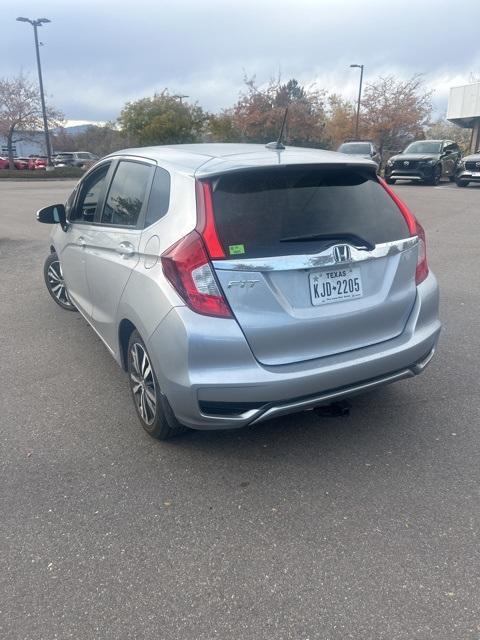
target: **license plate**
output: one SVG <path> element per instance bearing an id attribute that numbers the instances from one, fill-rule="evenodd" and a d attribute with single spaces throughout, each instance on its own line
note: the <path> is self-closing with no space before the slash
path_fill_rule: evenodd
<path id="1" fill-rule="evenodd" d="M 471 173 L 472 177 L 480 177 L 480 172 L 473 172 Z"/>
<path id="2" fill-rule="evenodd" d="M 363 294 L 360 268 L 340 268 L 334 270 L 320 271 L 309 274 L 309 280 L 311 299 L 314 306 L 361 297 Z"/>

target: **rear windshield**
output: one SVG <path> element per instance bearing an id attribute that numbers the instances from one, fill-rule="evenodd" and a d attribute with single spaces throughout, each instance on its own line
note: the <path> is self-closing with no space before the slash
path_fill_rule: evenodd
<path id="1" fill-rule="evenodd" d="M 441 152 L 442 143 L 437 141 L 418 141 L 413 143 L 412 143 L 405 149 L 404 153 L 431 153 L 436 154 Z"/>
<path id="2" fill-rule="evenodd" d="M 350 154 L 370 154 L 370 143 L 344 143 L 339 147 L 338 151 L 343 153 Z"/>
<path id="3" fill-rule="evenodd" d="M 410 236 L 406 222 L 395 203 L 372 175 L 361 169 L 302 167 L 297 166 L 262 169 L 225 174 L 213 180 L 213 198 L 216 224 L 219 237 L 227 256 L 262 257 L 308 253 L 315 253 L 335 243 L 345 241 L 357 246 L 365 246 L 371 248 L 377 244 L 401 239 Z"/>

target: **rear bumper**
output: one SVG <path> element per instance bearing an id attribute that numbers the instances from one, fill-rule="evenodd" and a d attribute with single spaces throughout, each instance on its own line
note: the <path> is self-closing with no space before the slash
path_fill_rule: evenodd
<path id="1" fill-rule="evenodd" d="M 308 398 L 297 399 L 289 402 L 269 405 L 250 412 L 245 414 L 246 418 L 250 418 L 250 423 L 258 423 L 272 418 L 291 413 L 301 411 L 308 410 L 320 405 L 330 403 L 354 395 L 367 392 L 381 386 L 412 377 L 421 373 L 432 359 L 435 351 L 435 346 L 424 358 L 410 367 L 403 370 L 385 375 L 375 379 L 358 383 L 339 389 L 330 391 Z"/>
<path id="2" fill-rule="evenodd" d="M 417 298 L 404 332 L 395 339 L 360 349 L 336 355 L 289 365 L 263 366 L 254 357 L 236 321 L 203 317 L 184 307 L 173 308 L 149 339 L 148 346 L 162 388 L 179 420 L 189 427 L 200 429 L 220 429 L 240 427 L 286 414 L 304 410 L 399 380 L 414 376 L 421 372 L 432 358 L 441 328 L 438 316 L 438 288 L 434 275 L 430 274 L 417 289 Z"/>

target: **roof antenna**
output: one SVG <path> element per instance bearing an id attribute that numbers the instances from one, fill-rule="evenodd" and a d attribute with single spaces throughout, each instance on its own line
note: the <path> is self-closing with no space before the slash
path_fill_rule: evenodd
<path id="1" fill-rule="evenodd" d="M 265 145 L 267 149 L 278 150 L 284 150 L 285 146 L 283 145 L 282 140 L 284 130 L 287 118 L 288 112 L 288 104 L 285 111 L 281 128 L 279 136 L 277 140 L 269 143 Z"/>

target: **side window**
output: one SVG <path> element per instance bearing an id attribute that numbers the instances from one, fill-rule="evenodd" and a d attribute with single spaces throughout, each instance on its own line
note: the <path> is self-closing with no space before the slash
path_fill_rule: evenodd
<path id="1" fill-rule="evenodd" d="M 146 191 L 151 175 L 151 166 L 135 162 L 125 161 L 121 161 L 118 165 L 108 193 L 101 219 L 101 223 L 123 226 L 135 226 L 142 208 L 146 195 Z"/>
<path id="2" fill-rule="evenodd" d="M 70 220 L 82 222 L 93 222 L 97 211 L 98 206 L 101 202 L 104 191 L 107 173 L 110 167 L 110 163 L 106 163 L 90 174 L 86 178 L 79 187 L 80 192 L 77 205 L 72 213 Z"/>
<path id="3" fill-rule="evenodd" d="M 145 227 L 146 227 L 156 222 L 166 214 L 169 208 L 170 194 L 170 174 L 164 169 L 160 167 L 157 167 L 155 173 L 148 202 L 145 223 Z"/>

